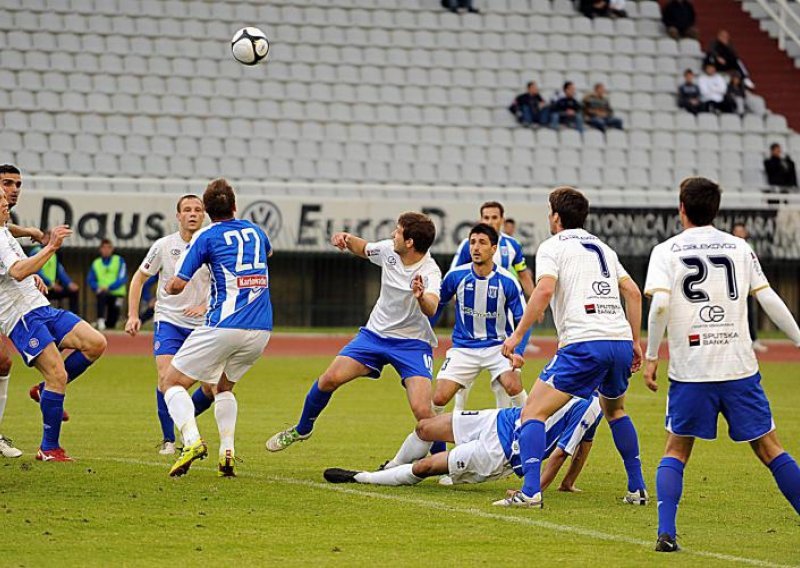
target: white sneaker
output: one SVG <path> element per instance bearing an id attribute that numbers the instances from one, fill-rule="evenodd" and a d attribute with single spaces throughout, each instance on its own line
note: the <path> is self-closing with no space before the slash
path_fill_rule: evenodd
<path id="1" fill-rule="evenodd" d="M 754 351 L 761 353 L 766 353 L 769 349 L 765 344 L 758 340 L 757 340 L 752 343 L 752 347 Z"/>
<path id="2" fill-rule="evenodd" d="M 164 440 L 161 444 L 158 453 L 161 455 L 172 455 L 176 453 L 176 447 L 175 443 L 170 441 Z"/>
<path id="3" fill-rule="evenodd" d="M 14 446 L 12 440 L 0 435 L 0 454 L 5 457 L 10 458 L 17 458 L 22 456 L 23 452 Z"/>
<path id="4" fill-rule="evenodd" d="M 543 508 L 543 500 L 541 492 L 537 493 L 532 497 L 528 497 L 521 491 L 509 491 L 509 492 L 506 498 L 493 502 L 493 506 L 508 507 L 539 508 Z"/>
<path id="5" fill-rule="evenodd" d="M 645 506 L 649 501 L 649 495 L 645 489 L 641 489 L 636 491 L 630 492 L 623 498 L 623 502 L 627 504 Z"/>

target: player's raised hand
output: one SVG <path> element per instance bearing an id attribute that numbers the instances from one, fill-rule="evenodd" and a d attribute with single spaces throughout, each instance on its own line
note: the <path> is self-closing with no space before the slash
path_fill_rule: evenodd
<path id="1" fill-rule="evenodd" d="M 183 314 L 189 317 L 193 317 L 197 318 L 201 317 L 205 315 L 207 310 L 207 305 L 201 304 L 202 305 L 192 306 L 184 309 Z"/>
<path id="2" fill-rule="evenodd" d="M 525 361 L 524 357 L 514 352 L 510 358 L 511 362 L 512 369 L 521 369 L 525 365 Z"/>
<path id="3" fill-rule="evenodd" d="M 515 348 L 520 344 L 521 339 L 517 337 L 513 332 L 504 342 L 502 348 L 502 355 L 507 358 L 513 361 L 512 357 L 515 355 Z"/>
<path id="4" fill-rule="evenodd" d="M 28 227 L 29 237 L 31 240 L 40 244 L 44 244 L 43 243 L 45 236 L 44 232 L 40 229 L 36 227 Z"/>
<path id="5" fill-rule="evenodd" d="M 643 375 L 646 385 L 651 391 L 655 392 L 658 390 L 657 377 L 658 364 L 658 360 L 647 360 L 644 364 L 644 370 Z"/>
<path id="6" fill-rule="evenodd" d="M 642 367 L 643 354 L 641 346 L 638 342 L 634 342 L 633 347 L 634 354 L 631 368 L 631 372 L 634 373 L 638 371 Z"/>
<path id="7" fill-rule="evenodd" d="M 137 316 L 130 316 L 127 321 L 125 325 L 125 332 L 128 333 L 131 337 L 135 337 L 139 331 L 141 327 L 141 319 Z"/>
<path id="8" fill-rule="evenodd" d="M 331 240 L 331 244 L 337 248 L 342 251 L 347 250 L 347 241 L 350 236 L 349 233 L 343 232 L 339 232 L 332 235 Z"/>
<path id="9" fill-rule="evenodd" d="M 49 245 L 50 246 L 55 249 L 59 249 L 62 245 L 64 240 L 72 235 L 73 231 L 66 225 L 59 225 L 51 230 L 51 235 Z"/>
<path id="10" fill-rule="evenodd" d="M 422 297 L 425 291 L 425 287 L 423 278 L 420 274 L 416 274 L 412 280 L 411 286 L 412 292 L 415 298 L 418 299 Z"/>

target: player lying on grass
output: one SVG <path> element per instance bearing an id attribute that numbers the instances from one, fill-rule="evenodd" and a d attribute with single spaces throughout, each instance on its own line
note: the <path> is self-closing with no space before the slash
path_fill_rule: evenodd
<path id="1" fill-rule="evenodd" d="M 50 241 L 34 256 L 28 258 L 5 226 L 11 216 L 5 194 L 0 194 L 0 304 L 0 332 L 8 336 L 22 357 L 26 365 L 35 367 L 44 377 L 44 383 L 40 387 L 40 407 L 43 418 L 43 435 L 41 444 L 36 456 L 36 460 L 64 462 L 72 460 L 59 445 L 66 385 L 78 377 L 105 351 L 106 341 L 103 335 L 73 313 L 52 307 L 37 285 L 45 286 L 35 275 L 56 252 L 72 231 L 65 226 L 54 227 Z M 61 350 L 73 350 L 66 358 L 62 359 Z"/>
<path id="2" fill-rule="evenodd" d="M 348 233 L 335 233 L 331 239 L 333 245 L 380 266 L 382 270 L 380 294 L 367 323 L 358 334 L 339 354 L 309 390 L 298 423 L 293 427 L 275 434 L 266 443 L 267 450 L 277 452 L 311 436 L 315 422 L 337 389 L 359 377 L 380 378 L 383 367 L 390 364 L 398 372 L 413 414 L 417 421 L 434 416 L 431 406 L 431 386 L 433 367 L 433 347 L 438 343 L 428 318 L 435 314 L 439 301 L 441 272 L 428 251 L 435 238 L 435 226 L 428 216 L 409 211 L 399 217 L 391 239 L 372 243 Z M 397 463 L 409 463 L 426 455 L 431 447 L 431 442 L 420 439 L 413 431 L 406 439 L 393 461 Z"/>
<path id="3" fill-rule="evenodd" d="M 452 450 L 431 455 L 413 463 L 373 472 L 348 470 L 333 468 L 325 470 L 324 478 L 331 483 L 357 483 L 392 486 L 417 484 L 427 477 L 448 474 L 453 484 L 479 483 L 504 477 L 512 472 L 522 477 L 518 440 L 521 408 L 502 409 L 448 413 L 420 421 L 417 427 L 417 435 L 424 440 L 443 440 L 457 444 Z M 595 394 L 589 400 L 574 398 L 547 420 L 545 458 L 549 458 L 542 472 L 541 487 L 543 491 L 552 483 L 568 456 L 572 456 L 571 465 L 559 488 L 560 491 L 577 492 L 575 482 L 588 457 L 597 426 L 602 416 L 598 398 Z"/>

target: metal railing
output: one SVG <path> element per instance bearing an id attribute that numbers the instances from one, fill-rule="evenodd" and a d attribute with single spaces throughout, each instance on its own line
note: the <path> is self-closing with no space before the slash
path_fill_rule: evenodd
<path id="1" fill-rule="evenodd" d="M 787 51 L 786 46 L 787 38 L 800 48 L 800 38 L 796 32 L 790 27 L 788 21 L 793 21 L 797 29 L 800 30 L 800 17 L 796 10 L 800 9 L 800 5 L 797 1 L 783 0 L 754 0 L 764 11 L 778 26 L 777 37 L 779 48 L 784 51 Z M 773 2 L 777 9 L 773 9 Z"/>

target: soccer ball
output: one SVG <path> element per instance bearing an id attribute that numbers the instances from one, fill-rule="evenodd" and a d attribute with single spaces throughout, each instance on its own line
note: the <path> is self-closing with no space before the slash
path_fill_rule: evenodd
<path id="1" fill-rule="evenodd" d="M 233 56 L 237 61 L 245 65 L 251 66 L 259 64 L 267 60 L 269 52 L 269 42 L 266 36 L 260 29 L 253 27 L 248 27 L 238 30 L 234 35 L 231 44 Z"/>

